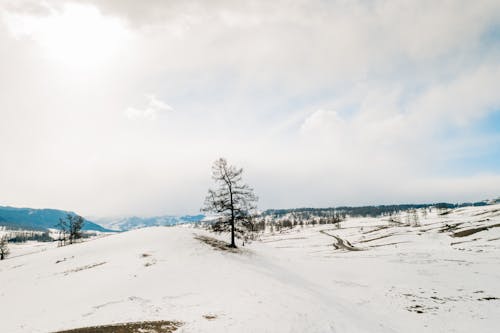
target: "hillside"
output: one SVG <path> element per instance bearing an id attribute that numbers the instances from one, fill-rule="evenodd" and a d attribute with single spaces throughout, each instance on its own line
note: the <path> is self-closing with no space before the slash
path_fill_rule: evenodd
<path id="1" fill-rule="evenodd" d="M 0 296 L 0 311 L 10 314 L 7 321 L 2 321 L 3 329 L 9 332 L 44 332 L 83 326 L 154 319 L 177 320 L 185 323 L 181 330 L 186 332 L 257 331 L 288 332 L 293 331 L 325 332 L 337 327 L 354 327 L 361 332 L 369 332 L 374 323 L 368 314 L 363 321 L 355 320 L 359 314 L 341 299 L 332 294 L 324 294 L 322 287 L 307 279 L 271 253 L 258 249 L 242 249 L 241 254 L 218 251 L 194 238 L 194 234 L 206 234 L 199 230 L 178 227 L 172 228 L 157 227 L 141 229 L 71 246 L 46 250 L 41 253 L 18 257 L 0 263 L 0 282 L 3 292 Z M 208 320 L 203 316 L 213 316 L 217 319 Z"/>
<path id="2" fill-rule="evenodd" d="M 4 226 L 17 229 L 40 230 L 44 230 L 54 228 L 59 221 L 60 218 L 65 218 L 67 214 L 77 215 L 73 212 L 53 209 L 42 209 L 20 208 L 4 206 L 0 206 L 0 226 Z M 83 230 L 106 232 L 111 231 L 89 220 L 85 219 Z"/>
<path id="3" fill-rule="evenodd" d="M 51 248 L 39 253 L 13 257 L 0 263 L 0 313 L 10 313 L 2 323 L 2 332 L 49 332 L 87 326 L 151 320 L 182 322 L 179 332 L 496 332 L 499 324 L 500 286 L 500 205 L 427 212 L 415 227 L 396 223 L 387 219 L 367 218 L 349 219 L 341 223 L 340 228 L 326 225 L 300 227 L 277 233 L 266 233 L 262 239 L 242 247 L 236 252 L 222 250 L 213 235 L 201 229 L 186 226 L 144 228 L 60 248 Z"/>

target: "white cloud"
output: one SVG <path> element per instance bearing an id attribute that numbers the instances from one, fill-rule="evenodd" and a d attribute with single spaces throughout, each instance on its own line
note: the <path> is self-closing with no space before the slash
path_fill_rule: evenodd
<path id="1" fill-rule="evenodd" d="M 500 47 L 494 33 L 500 19 L 499 1 L 326 1 L 316 0 L 234 2 L 230 1 L 166 1 L 102 0 L 72 1 L 4 0 L 0 5 L 0 147 L 3 154 L 0 176 L 0 195 L 6 203 L 67 208 L 91 214 L 149 214 L 197 212 L 210 178 L 210 163 L 221 155 L 246 168 L 248 180 L 258 189 L 261 207 L 350 204 L 421 200 L 429 198 L 468 198 L 467 189 L 458 191 L 456 184 L 472 188 L 474 196 L 490 195 L 500 170 L 487 178 L 481 165 L 450 180 L 447 176 L 452 158 L 498 143 L 489 136 L 474 132 L 472 127 L 500 107 L 496 81 L 500 74 Z M 92 60 L 78 70 L 69 70 L 84 60 Z M 162 92 L 168 92 L 168 102 L 183 112 L 173 112 Z M 169 121 L 149 121 L 168 113 Z M 455 138 L 443 139 L 444 133 L 456 131 Z M 139 99 L 141 92 L 158 92 Z"/>
<path id="2" fill-rule="evenodd" d="M 340 117 L 336 111 L 330 110 L 324 110 L 320 109 L 307 117 L 304 122 L 301 128 L 302 132 L 314 134 L 318 134 L 318 130 L 323 134 L 331 134 L 337 136 L 341 135 L 344 130 L 345 132 L 345 121 Z"/>
<path id="3" fill-rule="evenodd" d="M 153 94 L 150 94 L 145 96 L 147 100 L 145 106 L 137 108 L 135 107 L 130 107 L 126 109 L 125 114 L 129 119 L 150 119 L 152 120 L 157 119 L 158 116 L 167 112 L 173 111 L 172 107 L 159 99 Z"/>
<path id="4" fill-rule="evenodd" d="M 426 126 L 429 126 L 429 122 L 436 122 L 441 125 L 445 122 L 450 122 L 454 124 L 464 126 L 471 123 L 474 119 L 479 119 L 492 111 L 500 108 L 500 95 L 498 92 L 498 79 L 500 76 L 500 63 L 494 63 L 492 64 L 482 65 L 472 71 L 458 75 L 456 79 L 450 82 L 442 83 L 437 83 L 432 86 L 413 103 L 409 108 L 412 113 L 414 121 L 423 121 L 427 122 Z"/>

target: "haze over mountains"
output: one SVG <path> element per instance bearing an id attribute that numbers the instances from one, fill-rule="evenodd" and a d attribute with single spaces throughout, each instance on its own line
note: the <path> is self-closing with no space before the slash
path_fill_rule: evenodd
<path id="1" fill-rule="evenodd" d="M 184 215 L 180 216 L 172 215 L 167 215 L 151 217 L 137 217 L 139 216 L 108 218 L 96 218 L 95 221 L 101 225 L 109 229 L 119 231 L 124 231 L 146 227 L 157 226 L 164 226 L 198 222 L 204 219 L 203 213 L 198 215 Z"/>
<path id="2" fill-rule="evenodd" d="M 500 203 L 500 198 L 474 202 L 460 203 L 397 204 L 393 205 L 360 206 L 352 207 L 347 206 L 326 208 L 309 208 L 269 209 L 262 212 L 262 216 L 280 217 L 290 214 L 301 212 L 319 216 L 328 211 L 336 211 L 353 216 L 377 216 L 396 211 L 404 211 L 411 209 L 434 206 L 448 208 L 452 208 L 472 206 L 479 206 Z M 194 215 L 164 215 L 148 217 L 133 216 L 111 217 L 97 217 L 85 218 L 84 230 L 104 232 L 125 231 L 146 227 L 159 226 L 169 226 L 190 223 L 195 223 L 203 221 L 207 217 L 203 214 L 198 214 Z M 0 227 L 5 227 L 11 229 L 44 230 L 54 228 L 58 222 L 60 218 L 64 218 L 68 214 L 76 215 L 78 213 L 56 209 L 46 209 L 20 208 L 5 206 L 0 206 Z"/>

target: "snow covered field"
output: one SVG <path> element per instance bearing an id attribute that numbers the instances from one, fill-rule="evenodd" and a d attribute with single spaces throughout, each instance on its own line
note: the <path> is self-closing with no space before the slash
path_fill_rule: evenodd
<path id="1" fill-rule="evenodd" d="M 435 211 L 420 219 L 420 226 L 397 225 L 384 219 L 366 218 L 347 219 L 339 230 L 331 225 L 298 228 L 280 233 L 266 235 L 235 253 L 216 249 L 199 240 L 199 236 L 214 236 L 204 230 L 187 227 L 156 227 L 130 231 L 59 248 L 45 248 L 42 252 L 13 257 L 0 263 L 0 307 L 2 332 L 49 332 L 87 326 L 147 320 L 171 320 L 184 322 L 177 332 L 497 332 L 500 324 L 500 238 L 500 205 L 462 208 L 441 216 Z"/>

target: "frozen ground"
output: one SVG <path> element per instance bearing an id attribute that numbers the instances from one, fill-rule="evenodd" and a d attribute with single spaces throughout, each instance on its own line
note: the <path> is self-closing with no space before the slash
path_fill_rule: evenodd
<path id="1" fill-rule="evenodd" d="M 159 227 L 136 230 L 60 248 L 47 248 L 42 252 L 23 255 L 0 262 L 0 307 L 2 332 L 49 332 L 86 326 L 148 320 L 171 320 L 184 322 L 177 332 L 497 332 L 500 324 L 500 228 L 500 205 L 461 209 L 439 216 L 434 212 L 420 218 L 420 227 L 397 225 L 384 219 L 353 219 L 343 222 L 340 229 L 327 225 L 301 228 L 262 237 L 262 241 L 249 244 L 236 253 L 218 249 L 199 240 L 212 235 L 199 229 L 183 227 Z"/>
<path id="2" fill-rule="evenodd" d="M 386 219 L 361 218 L 344 221 L 341 229 L 319 226 L 302 230 L 292 230 L 284 234 L 266 237 L 262 240 L 267 244 L 288 253 L 292 257 L 301 256 L 308 259 L 303 269 L 308 270 L 312 276 L 318 271 L 316 281 L 328 288 L 330 293 L 341 296 L 356 304 L 362 313 L 375 313 L 389 316 L 388 322 L 397 332 L 497 332 L 500 322 L 500 205 L 458 209 L 441 216 L 435 211 L 424 218 L 420 215 L 420 226 L 412 227 L 404 225 L 406 218 L 402 216 L 403 224 L 398 226 Z M 322 271 L 318 267 L 322 264 L 326 266 Z M 338 250 L 332 251 L 332 247 L 338 247 Z"/>

